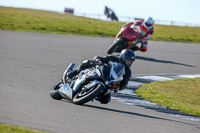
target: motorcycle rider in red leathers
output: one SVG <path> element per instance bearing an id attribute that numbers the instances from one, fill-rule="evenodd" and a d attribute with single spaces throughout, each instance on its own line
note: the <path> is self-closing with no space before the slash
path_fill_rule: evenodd
<path id="1" fill-rule="evenodd" d="M 154 25 L 153 27 L 154 21 L 152 17 L 147 17 L 144 19 L 138 20 L 134 22 L 127 23 L 126 25 L 130 25 L 129 26 L 133 24 L 135 24 L 135 26 L 139 26 L 141 30 L 140 35 L 140 39 L 142 40 L 138 41 L 142 43 L 140 44 L 142 44 L 140 48 L 138 47 L 134 47 L 134 50 L 142 50 L 140 51 L 146 52 L 147 50 L 147 46 L 149 38 L 153 35 L 154 29 Z"/>

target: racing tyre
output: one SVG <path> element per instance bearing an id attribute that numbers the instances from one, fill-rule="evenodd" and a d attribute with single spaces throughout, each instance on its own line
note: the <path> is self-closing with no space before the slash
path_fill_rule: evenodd
<path id="1" fill-rule="evenodd" d="M 50 95 L 53 99 L 57 100 L 61 100 L 62 99 L 62 95 L 60 94 L 58 90 L 60 89 L 59 85 L 63 82 L 60 81 L 52 87 L 50 91 Z"/>
<path id="2" fill-rule="evenodd" d="M 76 94 L 73 99 L 73 103 L 76 104 L 81 105 L 90 101 L 91 100 L 92 100 L 100 94 L 104 90 L 104 86 L 102 84 L 98 84 L 98 85 L 92 88 L 87 91 L 81 91 Z"/>
<path id="3" fill-rule="evenodd" d="M 116 51 L 114 50 L 119 47 L 121 45 L 123 45 L 123 41 L 121 40 L 119 40 L 116 42 L 108 48 L 107 53 L 107 54 L 111 54 Z M 120 52 L 121 52 L 121 51 L 120 50 Z"/>

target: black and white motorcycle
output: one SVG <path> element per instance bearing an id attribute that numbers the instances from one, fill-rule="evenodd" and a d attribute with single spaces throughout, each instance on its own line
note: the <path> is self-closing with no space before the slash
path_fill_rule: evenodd
<path id="1" fill-rule="evenodd" d="M 81 105 L 90 101 L 101 98 L 102 97 L 101 93 L 105 92 L 105 88 L 107 91 L 117 91 L 115 90 L 119 87 L 120 81 L 124 80 L 123 79 L 123 76 L 125 72 L 125 66 L 122 64 L 115 62 L 111 62 L 111 61 L 107 64 L 101 65 L 97 65 L 94 67 L 89 68 L 82 71 L 76 76 L 72 79 L 70 79 L 66 78 L 66 74 L 71 71 L 75 68 L 75 64 L 71 63 L 65 71 L 63 75 L 63 79 L 59 82 L 53 87 L 51 88 L 50 92 L 50 96 L 54 99 L 59 100 L 63 99 L 67 99 L 71 101 L 75 104 Z"/>

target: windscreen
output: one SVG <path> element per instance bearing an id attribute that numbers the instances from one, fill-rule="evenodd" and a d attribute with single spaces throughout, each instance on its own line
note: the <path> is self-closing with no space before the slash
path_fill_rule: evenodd
<path id="1" fill-rule="evenodd" d="M 123 72 L 125 71 L 125 66 L 124 65 L 119 63 L 115 63 L 113 67 L 113 69 L 118 76 L 119 77 L 123 76 Z"/>

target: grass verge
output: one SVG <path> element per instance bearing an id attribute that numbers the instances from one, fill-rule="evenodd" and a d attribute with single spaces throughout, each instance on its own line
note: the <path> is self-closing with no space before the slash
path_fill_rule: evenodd
<path id="1" fill-rule="evenodd" d="M 67 14 L 63 14 L 52 12 L 36 10 L 16 8 L 4 7 L 0 6 L 0 30 L 22 31 L 29 32 L 55 33 L 60 34 L 70 34 L 77 35 L 92 36 L 113 37 L 117 34 L 121 26 L 126 24 L 121 22 L 109 22 L 86 18 Z M 155 25 L 155 31 L 151 39 L 152 40 L 168 41 L 185 42 L 196 43 L 200 43 L 200 27 L 189 27 L 175 26 L 159 25 Z"/>
<path id="2" fill-rule="evenodd" d="M 200 117 L 200 78 L 194 78 L 190 79 L 186 78 L 187 79 L 178 79 L 167 81 L 160 81 L 154 82 L 140 86 L 136 91 L 136 92 L 138 95 L 146 100 L 150 101 L 154 103 L 157 103 L 162 106 L 166 106 L 166 107 L 190 114 Z"/>
<path id="3" fill-rule="evenodd" d="M 14 126 L 0 123 L 0 133 L 44 133 L 46 132 L 41 132 L 29 129 L 17 126 Z"/>

